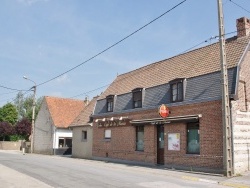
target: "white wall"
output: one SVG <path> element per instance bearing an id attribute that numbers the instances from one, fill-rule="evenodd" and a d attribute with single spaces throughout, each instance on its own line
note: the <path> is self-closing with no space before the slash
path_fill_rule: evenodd
<path id="1" fill-rule="evenodd" d="M 59 146 L 59 137 L 62 138 L 60 137 L 65 138 L 72 138 L 72 130 L 68 129 L 64 129 L 56 128 L 53 136 L 54 137 L 53 144 L 53 149 L 57 149 L 59 148 L 58 144 Z"/>
<path id="2" fill-rule="evenodd" d="M 232 102 L 232 106 L 236 111 L 232 111 L 232 127 L 233 135 L 234 163 L 234 174 L 237 175 L 250 170 L 250 152 L 249 154 L 250 146 L 250 112 L 243 112 L 239 110 L 236 110 L 237 109 L 237 102 Z"/>

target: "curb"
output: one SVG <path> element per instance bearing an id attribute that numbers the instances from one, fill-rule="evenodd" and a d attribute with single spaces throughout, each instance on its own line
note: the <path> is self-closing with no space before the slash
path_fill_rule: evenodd
<path id="1" fill-rule="evenodd" d="M 227 186 L 237 188 L 250 188 L 250 185 L 239 184 L 231 183 L 223 182 L 219 182 L 219 185 Z"/>
<path id="2" fill-rule="evenodd" d="M 208 183 L 221 185 L 229 187 L 240 188 L 250 188 L 250 185 L 241 184 L 226 182 L 221 182 L 213 180 L 204 179 L 202 178 L 198 178 L 190 176 L 182 176 L 181 178 L 185 180 L 196 181 L 204 182 Z"/>

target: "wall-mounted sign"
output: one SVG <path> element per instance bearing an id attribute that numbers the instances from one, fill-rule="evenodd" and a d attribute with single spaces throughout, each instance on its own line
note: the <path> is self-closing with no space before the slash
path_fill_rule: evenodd
<path id="1" fill-rule="evenodd" d="M 159 108 L 159 115 L 163 118 L 165 118 L 169 116 L 169 111 L 168 107 L 164 104 L 162 104 Z"/>
<path id="2" fill-rule="evenodd" d="M 180 133 L 169 133 L 168 136 L 168 150 L 179 151 L 180 151 Z"/>
<path id="3" fill-rule="evenodd" d="M 123 126 L 127 125 L 127 123 L 129 119 L 130 118 L 126 117 L 121 116 L 120 118 L 118 117 L 105 118 L 101 119 L 96 119 L 95 122 L 96 122 L 98 127 L 106 127 L 119 126 Z"/>
<path id="4" fill-rule="evenodd" d="M 122 126 L 126 125 L 126 121 L 107 121 L 103 122 L 98 122 L 98 127 L 107 127 L 118 126 Z"/>

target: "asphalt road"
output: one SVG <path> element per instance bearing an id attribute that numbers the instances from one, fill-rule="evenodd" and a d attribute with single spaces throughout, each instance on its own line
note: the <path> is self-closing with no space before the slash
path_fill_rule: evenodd
<path id="1" fill-rule="evenodd" d="M 111 163 L 107 163 L 100 161 L 96 161 L 55 156 L 51 156 L 31 154 L 27 154 L 23 155 L 19 152 L 6 152 L 0 151 L 0 187 L 9 188 L 7 187 L 20 188 L 24 187 L 47 188 L 53 187 L 60 188 L 86 188 L 93 188 L 91 187 L 100 188 L 110 188 L 114 187 L 133 188 L 162 188 L 166 187 L 183 188 L 193 188 L 198 187 L 209 188 L 226 187 L 218 184 L 216 182 L 225 180 L 224 177 L 219 177 L 207 175 L 200 175 L 192 176 L 187 173 L 172 171 L 164 169 L 153 168 Z"/>

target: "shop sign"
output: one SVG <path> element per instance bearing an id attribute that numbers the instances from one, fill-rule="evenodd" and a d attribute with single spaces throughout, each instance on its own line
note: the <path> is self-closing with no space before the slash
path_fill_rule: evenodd
<path id="1" fill-rule="evenodd" d="M 126 122 L 124 121 L 107 121 L 105 122 L 98 122 L 98 127 L 107 127 L 118 126 L 122 126 L 126 125 Z"/>
<path id="2" fill-rule="evenodd" d="M 159 108 L 159 115 L 163 118 L 167 118 L 169 115 L 169 111 L 168 107 L 164 104 L 162 104 Z"/>

